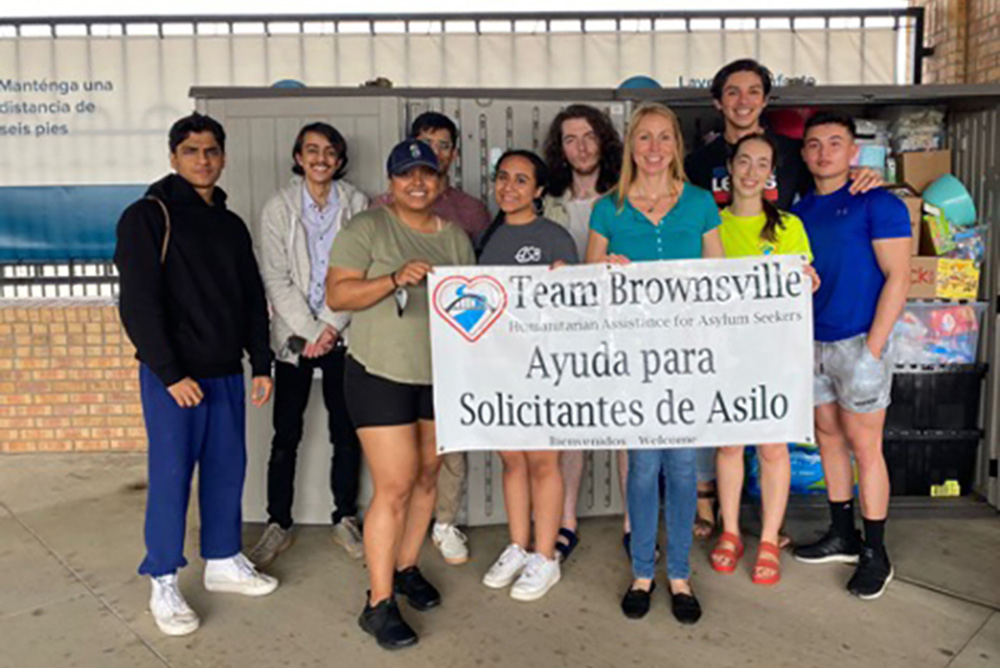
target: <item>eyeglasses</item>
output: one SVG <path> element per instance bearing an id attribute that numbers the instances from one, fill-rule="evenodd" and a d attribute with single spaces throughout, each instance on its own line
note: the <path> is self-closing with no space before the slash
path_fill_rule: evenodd
<path id="1" fill-rule="evenodd" d="M 454 144 L 450 141 L 442 140 L 433 141 L 428 139 L 419 139 L 418 141 L 443 152 L 449 152 L 454 148 Z"/>

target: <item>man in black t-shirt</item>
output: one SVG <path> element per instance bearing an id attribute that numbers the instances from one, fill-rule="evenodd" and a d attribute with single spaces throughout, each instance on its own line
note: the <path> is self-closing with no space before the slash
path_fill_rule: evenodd
<path id="1" fill-rule="evenodd" d="M 812 178 L 801 157 L 802 142 L 770 131 L 761 124 L 761 116 L 768 103 L 773 80 L 768 69 L 752 59 L 741 59 L 726 65 L 715 75 L 711 89 L 715 107 L 723 114 L 724 130 L 716 139 L 688 155 L 685 161 L 685 171 L 691 183 L 711 191 L 720 209 L 730 203 L 730 178 L 727 165 L 733 147 L 738 140 L 747 134 L 765 134 L 773 140 L 778 150 L 776 170 L 766 185 L 765 196 L 781 210 L 788 210 L 796 199 L 811 188 Z M 863 192 L 882 185 L 881 175 L 870 169 L 860 169 L 852 173 L 852 193 Z"/>

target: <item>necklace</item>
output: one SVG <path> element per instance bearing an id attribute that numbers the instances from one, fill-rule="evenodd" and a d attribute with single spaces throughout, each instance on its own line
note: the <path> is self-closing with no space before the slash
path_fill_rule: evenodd
<path id="1" fill-rule="evenodd" d="M 671 199 L 673 196 L 672 192 L 670 193 L 661 193 L 651 197 L 644 192 L 640 192 L 640 196 L 650 201 L 649 205 L 643 209 L 648 213 L 652 213 L 662 198 Z"/>

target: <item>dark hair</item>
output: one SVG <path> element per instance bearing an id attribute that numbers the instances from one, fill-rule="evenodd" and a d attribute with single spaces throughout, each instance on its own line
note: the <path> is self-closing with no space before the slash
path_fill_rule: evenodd
<path id="1" fill-rule="evenodd" d="M 766 197 L 762 196 L 761 199 L 766 221 L 760 235 L 763 240 L 773 243 L 777 242 L 777 229 L 786 229 L 781 213 Z M 773 140 L 765 134 L 758 134 L 752 133 L 742 137 L 733 145 L 730 159 L 730 163 L 737 154 L 744 143 L 755 140 L 763 142 L 770 148 L 772 155 L 772 172 L 778 168 L 778 155 L 777 148 Z M 730 166 L 730 175 L 732 170 Z"/>
<path id="2" fill-rule="evenodd" d="M 769 96 L 772 86 L 772 76 L 770 70 L 755 60 L 747 58 L 734 61 L 726 65 L 715 74 L 711 87 L 712 97 L 716 100 L 721 100 L 726 83 L 733 74 L 740 72 L 751 72 L 759 76 L 762 82 L 765 98 Z"/>
<path id="3" fill-rule="evenodd" d="M 804 128 L 804 136 L 812 128 L 817 126 L 831 124 L 839 125 L 848 130 L 852 138 L 856 138 L 857 132 L 856 125 L 852 117 L 848 115 L 831 111 L 820 111 L 806 121 Z"/>
<path id="4" fill-rule="evenodd" d="M 190 115 L 177 120 L 170 129 L 168 137 L 170 153 L 175 153 L 178 146 L 186 140 L 190 134 L 199 133 L 207 131 L 213 134 L 223 153 L 225 152 L 225 144 L 226 136 L 222 125 L 212 117 L 195 112 Z"/>
<path id="5" fill-rule="evenodd" d="M 580 118 L 586 120 L 593 129 L 598 138 L 600 154 L 599 173 L 596 189 L 602 194 L 611 190 L 617 183 L 620 175 L 623 152 L 622 141 L 607 115 L 592 106 L 580 104 L 572 104 L 559 112 L 550 125 L 543 147 L 543 151 L 550 175 L 548 192 L 555 197 L 561 197 L 572 182 L 572 169 L 565 157 L 562 145 L 562 126 L 565 121 Z"/>
<path id="6" fill-rule="evenodd" d="M 346 173 L 348 161 L 348 153 L 346 140 L 336 128 L 324 122 L 316 122 L 303 126 L 296 137 L 292 151 L 293 161 L 292 172 L 300 176 L 304 175 L 304 169 L 298 164 L 296 157 L 302 154 L 306 134 L 311 132 L 322 135 L 328 140 L 340 160 L 340 164 L 333 176 L 334 181 L 341 179 Z"/>
<path id="7" fill-rule="evenodd" d="M 521 157 L 529 161 L 533 167 L 535 179 L 535 187 L 543 189 L 540 195 L 532 201 L 537 215 L 543 211 L 543 199 L 546 194 L 549 180 L 549 172 L 545 163 L 538 155 L 531 151 L 519 149 L 511 149 L 502 154 L 496 163 L 495 173 L 499 171 L 501 164 L 510 157 Z M 477 256 L 480 254 L 496 231 L 505 221 L 505 214 L 503 210 L 499 209 L 494 219 L 482 235 L 477 245 Z M 494 181 L 496 177 L 494 173 Z"/>
<path id="8" fill-rule="evenodd" d="M 421 114 L 415 119 L 411 125 L 410 134 L 411 138 L 417 138 L 423 131 L 447 130 L 451 136 L 453 148 L 457 148 L 459 139 L 457 127 L 453 121 L 445 115 L 438 112 L 430 111 Z"/>

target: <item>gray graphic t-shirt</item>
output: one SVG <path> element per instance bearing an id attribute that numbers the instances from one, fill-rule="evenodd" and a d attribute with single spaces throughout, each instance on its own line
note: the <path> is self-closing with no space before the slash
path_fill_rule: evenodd
<path id="1" fill-rule="evenodd" d="M 539 217 L 532 222 L 524 225 L 503 224 L 493 232 L 482 251 L 479 261 L 479 265 L 547 265 L 560 260 L 572 265 L 579 262 L 575 243 L 572 237 L 564 227 L 545 218 Z"/>

